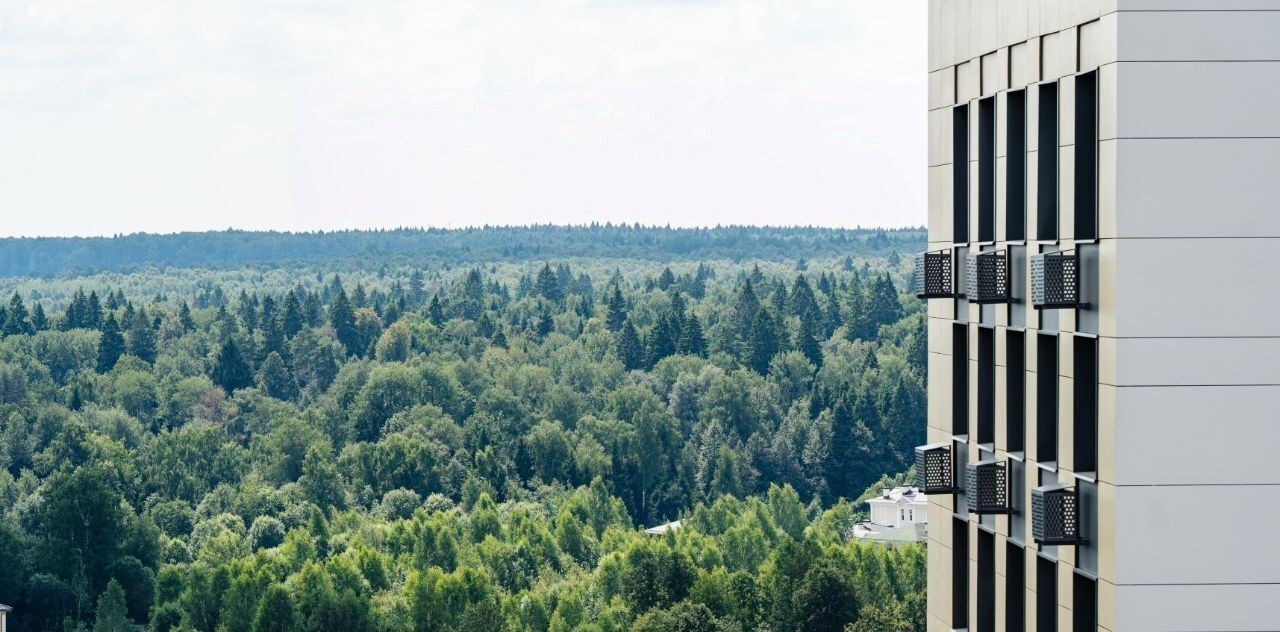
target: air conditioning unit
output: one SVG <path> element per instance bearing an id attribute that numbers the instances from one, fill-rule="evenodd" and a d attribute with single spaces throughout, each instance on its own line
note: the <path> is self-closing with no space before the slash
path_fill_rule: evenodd
<path id="1" fill-rule="evenodd" d="M 970 302 L 978 304 L 1007 303 L 1011 301 L 1009 266 L 1009 258 L 1005 249 L 980 253 L 970 253 L 966 258 L 966 297 Z"/>
<path id="2" fill-rule="evenodd" d="M 977 514 L 1004 514 L 1012 512 L 1010 500 L 1007 463 L 999 460 L 988 460 L 966 464 L 965 494 L 969 512 Z"/>
<path id="3" fill-rule="evenodd" d="M 1082 539 L 1080 532 L 1080 510 L 1079 493 L 1075 487 L 1063 484 L 1053 484 L 1034 488 L 1031 493 L 1032 524 L 1033 538 L 1037 543 L 1048 545 L 1075 545 L 1081 543 Z"/>
<path id="4" fill-rule="evenodd" d="M 921 253 L 916 255 L 914 272 L 912 282 L 913 291 L 917 297 L 922 299 L 937 298 L 953 298 L 957 296 L 955 285 L 953 258 L 952 251 L 943 249 L 938 251 Z"/>
<path id="5" fill-rule="evenodd" d="M 1080 307 L 1080 261 L 1076 251 L 1061 251 L 1031 256 L 1030 267 L 1031 301 L 1033 307 L 1039 309 L 1059 309 Z"/>
<path id="6" fill-rule="evenodd" d="M 954 478 L 955 465 L 952 455 L 952 446 L 946 442 L 916 447 L 916 472 L 917 484 L 922 492 L 929 494 L 949 494 L 958 491 Z"/>

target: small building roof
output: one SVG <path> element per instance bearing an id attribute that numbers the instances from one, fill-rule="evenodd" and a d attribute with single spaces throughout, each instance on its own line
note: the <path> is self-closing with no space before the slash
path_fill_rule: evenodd
<path id="1" fill-rule="evenodd" d="M 855 525 L 854 537 L 861 540 L 875 541 L 887 544 L 897 544 L 913 542 L 923 542 L 927 537 L 927 525 L 923 523 L 915 523 L 898 527 L 888 527 L 868 522 L 861 522 Z"/>
<path id="2" fill-rule="evenodd" d="M 14 609 L 13 608 L 9 606 L 4 604 L 0 604 L 0 612 L 10 612 Z"/>
<path id="3" fill-rule="evenodd" d="M 645 529 L 645 533 L 652 535 L 662 535 L 670 531 L 678 530 L 681 526 L 681 520 L 676 520 L 668 523 Z"/>
<path id="4" fill-rule="evenodd" d="M 867 503 L 883 503 L 887 502 L 925 505 L 928 501 L 928 496 L 920 491 L 918 487 L 904 486 L 900 486 L 892 489 L 883 489 L 881 495 L 868 499 Z"/>

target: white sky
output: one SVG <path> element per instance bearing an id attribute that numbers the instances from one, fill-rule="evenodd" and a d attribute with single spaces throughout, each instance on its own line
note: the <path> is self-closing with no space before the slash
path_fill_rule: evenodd
<path id="1" fill-rule="evenodd" d="M 84 235 L 234 228 L 287 230 L 607 221 L 681 225 L 744 224 L 921 225 L 926 218 L 926 2 L 915 0 L 0 0 L 0 235 Z"/>

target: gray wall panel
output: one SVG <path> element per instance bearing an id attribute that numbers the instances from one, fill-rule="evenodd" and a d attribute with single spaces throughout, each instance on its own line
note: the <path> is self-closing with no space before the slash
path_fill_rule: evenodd
<path id="1" fill-rule="evenodd" d="M 1280 139 L 1130 139 L 1117 141 L 1116 233 L 1105 237 L 1236 237 L 1280 236 L 1280 214 L 1277 210 L 1280 190 Z"/>
<path id="2" fill-rule="evenodd" d="M 1117 133 L 1120 138 L 1182 137 L 1280 137 L 1280 118 L 1275 115 L 1275 104 L 1280 102 L 1280 62 L 1219 63 L 1215 62 L 1119 62 L 1117 66 Z"/>
<path id="3" fill-rule="evenodd" d="M 1147 486 L 1115 488 L 1115 579 L 1117 584 L 1280 583 L 1280 539 L 1267 536 L 1268 526 L 1280 523 L 1280 485 L 1228 486 Z"/>
<path id="4" fill-rule="evenodd" d="M 1230 630 L 1244 632 L 1256 632 L 1280 629 L 1280 585 L 1265 585 L 1120 586 L 1116 587 L 1115 630 L 1127 632 L 1192 632 Z"/>
<path id="5" fill-rule="evenodd" d="M 1114 341 L 1116 348 L 1116 369 L 1115 384 L 1119 386 L 1168 385 L 1236 385 L 1253 384 L 1280 385 L 1280 338 L 1260 339 L 1239 338 L 1217 339 L 1122 339 Z"/>
<path id="6" fill-rule="evenodd" d="M 1249 484 L 1280 484 L 1280 469 L 1275 466 L 1275 446 L 1280 445 L 1280 386 L 1217 387 L 1128 387 L 1116 389 L 1115 485 Z"/>
<path id="7" fill-rule="evenodd" d="M 1118 17 L 1118 60 L 1123 61 L 1207 61 L 1280 60 L 1280 39 L 1275 34 L 1280 31 L 1280 11 L 1152 11 L 1121 13 Z M 1222 0 L 1218 1 L 1204 4 L 1215 5 L 1222 4 Z M 1280 9 L 1280 3 L 1273 3 L 1274 7 Z M 1169 1 L 1163 0 L 1160 4 L 1169 5 Z"/>

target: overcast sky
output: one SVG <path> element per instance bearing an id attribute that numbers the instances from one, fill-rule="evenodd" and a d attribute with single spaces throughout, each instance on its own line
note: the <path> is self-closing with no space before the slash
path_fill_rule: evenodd
<path id="1" fill-rule="evenodd" d="M 926 218 L 926 2 L 920 0 L 309 0 L 5 0 L 0 3 L 0 235 L 85 235 L 234 228 L 295 230 L 494 224 L 621 222 L 682 225 L 742 224 L 919 225 Z"/>

